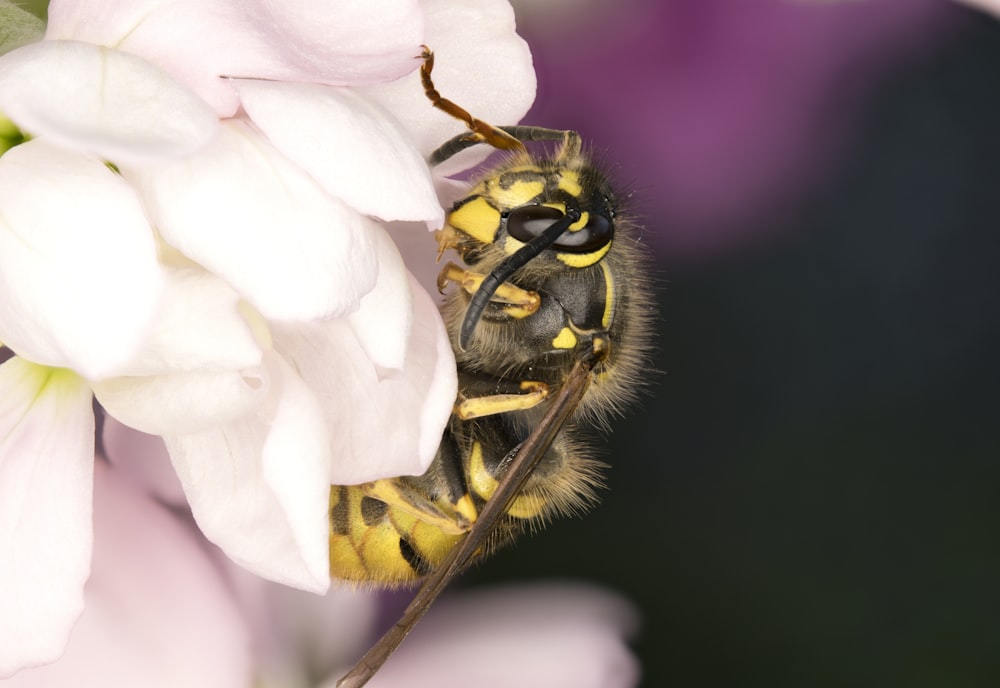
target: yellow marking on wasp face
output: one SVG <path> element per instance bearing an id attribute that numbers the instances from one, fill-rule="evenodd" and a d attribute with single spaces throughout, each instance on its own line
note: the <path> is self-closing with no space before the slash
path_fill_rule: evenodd
<path id="1" fill-rule="evenodd" d="M 589 220 L 589 213 L 586 211 L 582 212 L 579 220 L 568 227 L 568 231 L 573 232 L 578 231 L 584 228 L 588 224 Z"/>
<path id="2" fill-rule="evenodd" d="M 582 195 L 583 190 L 579 180 L 579 174 L 573 170 L 563 170 L 559 177 L 558 188 L 575 197 L 578 197 Z"/>
<path id="3" fill-rule="evenodd" d="M 612 242 L 609 242 L 602 247 L 590 253 L 581 254 L 557 253 L 556 257 L 567 266 L 575 268 L 580 268 L 587 267 L 596 263 L 602 259 L 610 249 Z"/>
<path id="4" fill-rule="evenodd" d="M 500 207 L 511 208 L 519 207 L 530 203 L 544 191 L 544 182 L 540 180 L 529 181 L 525 180 L 518 180 L 506 188 L 497 186 L 492 189 L 491 196 Z"/>
<path id="5" fill-rule="evenodd" d="M 553 348 L 562 349 L 573 349 L 577 344 L 578 340 L 576 336 L 570 328 L 564 327 L 552 341 Z"/>
<path id="6" fill-rule="evenodd" d="M 493 242 L 500 225 L 501 217 L 500 212 L 489 203 L 485 197 L 478 196 L 450 212 L 447 219 L 448 224 L 455 229 L 464 233 L 482 243 L 488 244 Z"/>

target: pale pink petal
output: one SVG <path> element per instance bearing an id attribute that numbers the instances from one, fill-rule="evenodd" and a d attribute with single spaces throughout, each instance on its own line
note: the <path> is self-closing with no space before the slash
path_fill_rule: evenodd
<path id="1" fill-rule="evenodd" d="M 374 289 L 362 298 L 358 310 L 346 317 L 347 321 L 371 362 L 387 372 L 403 370 L 413 317 L 413 299 L 409 275 L 398 249 L 385 231 L 380 229 L 374 233 L 379 259 L 378 280 Z"/>
<path id="2" fill-rule="evenodd" d="M 368 685 L 372 688 L 436 688 L 457 684 L 454 678 L 474 676 L 477 688 L 630 688 L 638 684 L 639 667 L 624 641 L 636 631 L 636 612 L 625 600 L 605 590 L 577 584 L 540 584 L 450 595 L 439 602 Z"/>
<path id="3" fill-rule="evenodd" d="M 389 223 L 384 227 L 403 258 L 408 270 L 424 290 L 431 294 L 439 294 L 437 279 L 446 260 L 456 261 L 460 259 L 454 252 L 450 252 L 439 258 L 437 243 L 433 235 L 419 230 L 423 229 L 411 223 Z M 468 195 L 469 185 L 463 182 L 464 195 Z"/>
<path id="4" fill-rule="evenodd" d="M 148 211 L 166 241 L 190 258 L 224 279 L 268 319 L 311 319 L 342 315 L 356 308 L 358 299 L 374 286 L 376 257 L 370 236 L 371 222 L 326 192 L 243 121 L 228 121 L 220 136 L 212 145 L 181 163 L 133 175 L 123 170 L 146 198 Z"/>
<path id="5" fill-rule="evenodd" d="M 147 688 L 244 688 L 252 684 L 250 641 L 244 621 L 233 602 L 222 576 L 208 557 L 195 529 L 180 524 L 172 515 L 104 464 L 100 464 L 95 476 L 94 541 L 93 571 L 85 593 L 86 607 L 72 633 L 65 653 L 55 664 L 23 672 L 4 684 L 4 688 L 23 688 L 140 686 Z"/>
<path id="6" fill-rule="evenodd" d="M 26 132 L 118 164 L 143 164 L 150 161 L 186 155 L 202 147 L 217 135 L 218 121 L 214 113 L 202 100 L 159 68 L 135 56 L 111 49 L 73 41 L 43 41 L 26 46 L 0 57 L 0 110 Z"/>
<path id="7" fill-rule="evenodd" d="M 90 391 L 80 378 L 69 371 L 44 368 L 14 356 L 0 366 L 0 560 L 0 678 L 24 667 L 51 662 L 62 653 L 67 637 L 83 607 L 83 587 L 90 570 L 92 538 L 91 520 L 94 450 L 94 421 Z"/>
<path id="8" fill-rule="evenodd" d="M 277 68 L 279 72 L 271 74 L 272 78 L 307 80 L 336 84 L 369 83 L 392 80 L 418 67 L 414 59 L 423 40 L 423 21 L 421 3 L 416 0 L 371 0 L 361 3 L 351 0 L 295 0 L 291 2 L 275 2 L 271 0 L 258 0 L 249 3 L 248 14 L 253 15 L 253 28 L 264 34 L 268 47 L 276 53 L 265 67 Z M 248 72 L 227 72 L 244 75 Z M 248 61 L 252 56 L 242 56 Z"/>
<path id="9" fill-rule="evenodd" d="M 259 406 L 270 392 L 270 375 L 262 366 L 242 370 L 219 372 L 193 372 L 141 377 L 115 377 L 92 381 L 91 385 L 97 399 L 108 412 L 126 425 L 150 434 L 171 434 L 200 432 L 243 416 Z"/>
<path id="10" fill-rule="evenodd" d="M 159 500 L 170 505 L 186 507 L 187 503 L 182 487 L 171 463 L 170 458 L 162 437 L 142 432 L 129 427 L 109 416 L 105 416 L 101 425 L 101 450 L 118 472 L 127 476 Z"/>
<path id="11" fill-rule="evenodd" d="M 424 221 L 434 229 L 442 227 L 443 214 L 425 161 L 395 117 L 350 89 L 309 84 L 246 80 L 234 80 L 242 104 L 251 118 L 277 148 L 310 174 L 325 189 L 362 213 L 386 220 L 407 220 Z"/>
<path id="12" fill-rule="evenodd" d="M 454 402 L 457 385 L 454 358 L 443 323 L 430 297 L 412 281 L 414 315 L 403 369 L 394 375 L 382 376 L 366 355 L 350 326 L 342 321 L 276 327 L 274 333 L 275 347 L 291 361 L 317 396 L 323 410 L 333 444 L 332 482 L 336 484 L 355 484 L 380 478 L 408 474 L 422 474 L 434 457 Z M 392 337 L 400 334 L 386 330 L 385 336 Z"/>
<path id="13" fill-rule="evenodd" d="M 1000 15 L 1000 0 L 957 0 L 962 4 L 977 8 L 996 15 Z"/>
<path id="14" fill-rule="evenodd" d="M 458 256 L 453 253 L 449 253 L 439 259 L 438 254 L 438 246 L 433 235 L 423 231 L 421 226 L 405 222 L 394 222 L 385 226 L 386 232 L 402 256 L 407 268 L 427 294 L 438 294 L 437 279 L 446 260 L 458 261 Z M 463 184 L 466 196 L 469 192 L 469 184 Z"/>
<path id="15" fill-rule="evenodd" d="M 240 297 L 230 286 L 216 276 L 194 265 L 164 267 L 164 289 L 150 330 L 136 356 L 116 372 L 128 376 L 154 375 L 178 372 L 222 372 L 258 367 L 261 362 L 262 350 Z"/>
<path id="16" fill-rule="evenodd" d="M 38 363 L 73 368 L 88 378 L 109 374 L 133 355 L 148 328 L 163 283 L 152 230 L 134 190 L 101 162 L 36 139 L 7 151 L 0 159 L 0 311 L 0 338 L 14 351 Z"/>
<path id="17" fill-rule="evenodd" d="M 483 0 L 461 3 L 450 0 L 425 0 L 426 44 L 435 52 L 434 82 L 440 93 L 471 112 L 473 116 L 496 125 L 516 125 L 530 108 L 535 96 L 536 82 L 529 47 L 515 32 L 514 13 L 506 0 Z M 397 116 L 414 138 L 421 153 L 426 155 L 455 135 L 465 131 L 464 124 L 431 106 L 424 94 L 418 74 L 414 73 L 394 82 L 359 88 L 360 92 L 378 102 Z M 489 151 L 485 146 L 477 146 L 439 169 L 442 174 L 455 169 L 463 169 L 483 159 Z"/>
<path id="18" fill-rule="evenodd" d="M 321 412 L 313 395 L 280 357 L 273 354 L 264 356 L 271 380 L 270 397 L 255 412 L 226 425 L 190 435 L 166 435 L 164 439 L 195 518 L 203 532 L 235 562 L 264 578 L 314 592 L 324 592 L 328 587 L 328 523 L 330 444 Z"/>
<path id="19" fill-rule="evenodd" d="M 254 647 L 258 686 L 301 686 L 314 685 L 316 676 L 322 676 L 363 654 L 379 620 L 379 593 L 348 584 L 334 585 L 322 596 L 266 581 L 226 562 L 220 561 L 255 639 Z"/>
<path id="20" fill-rule="evenodd" d="M 149 59 L 197 92 L 222 116 L 231 116 L 239 105 L 231 86 L 219 76 L 257 77 L 284 80 L 338 84 L 373 83 L 395 79 L 415 69 L 424 31 L 420 7 L 416 0 L 371 0 L 361 3 L 345 0 L 318 2 L 313 0 L 236 2 L 231 0 L 107 0 L 83 3 L 66 0 L 54 0 L 49 5 L 48 39 L 75 39 L 113 47 Z"/>

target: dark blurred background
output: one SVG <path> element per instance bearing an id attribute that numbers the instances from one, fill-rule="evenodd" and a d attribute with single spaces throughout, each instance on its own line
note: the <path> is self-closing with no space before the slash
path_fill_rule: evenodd
<path id="1" fill-rule="evenodd" d="M 522 31 L 533 47 L 540 79 L 538 103 L 526 122 L 581 131 L 634 200 L 662 284 L 657 384 L 607 441 L 608 485 L 601 505 L 584 518 L 564 520 L 498 555 L 465 577 L 466 586 L 523 578 L 576 578 L 604 583 L 634 599 L 644 618 L 634 646 L 643 663 L 644 686 L 1000 686 L 1000 398 L 1000 209 L 1000 21 L 944 0 L 870 0 L 832 4 L 767 0 L 631 0 L 569 4 L 555 12 L 528 0 L 519 6 Z"/>

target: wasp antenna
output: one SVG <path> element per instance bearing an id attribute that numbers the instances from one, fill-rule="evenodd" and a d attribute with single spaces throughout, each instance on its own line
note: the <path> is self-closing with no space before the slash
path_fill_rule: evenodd
<path id="1" fill-rule="evenodd" d="M 580 219 L 581 215 L 580 211 L 574 208 L 569 208 L 564 216 L 524 245 L 495 268 L 483 281 L 480 287 L 473 295 L 461 326 L 459 344 L 463 350 L 467 349 L 473 332 L 490 300 L 500 286 L 515 272 L 530 261 L 555 242 L 569 227 Z"/>

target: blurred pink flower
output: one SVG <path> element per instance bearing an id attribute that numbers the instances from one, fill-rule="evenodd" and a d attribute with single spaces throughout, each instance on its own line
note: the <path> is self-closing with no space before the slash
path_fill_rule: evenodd
<path id="1" fill-rule="evenodd" d="M 202 542 L 192 536 L 194 531 L 103 461 L 97 461 L 94 484 L 94 546 L 91 573 L 84 592 L 84 608 L 71 632 L 63 654 L 55 663 L 24 670 L 4 681 L 5 688 L 145 686 L 149 688 L 245 688 L 252 685 L 251 633 L 225 579 Z M 32 633 L 30 625 L 21 633 Z"/>
<path id="2" fill-rule="evenodd" d="M 551 582 L 526 585 L 512 585 L 445 596 L 368 685 L 374 688 L 405 686 L 436 688 L 463 688 L 474 675 L 477 688 L 629 688 L 638 684 L 640 666 L 623 641 L 636 633 L 637 613 L 624 599 L 606 590 L 579 583 Z M 333 688 L 333 681 L 323 685 Z"/>
<path id="3" fill-rule="evenodd" d="M 415 73 L 423 41 L 437 50 L 439 83 L 483 116 L 514 122 L 528 109 L 535 91 L 530 55 L 514 31 L 511 9 L 500 0 L 469 6 L 449 0 L 383 0 L 362 10 L 352 2 L 302 3 L 94 0 L 51 3 L 46 38 L 0 56 L 0 111 L 27 137 L 0 156 L 0 341 L 16 354 L 0 367 L 0 590 L 0 676 L 59 657 L 82 606 L 82 589 L 90 570 L 93 425 L 91 391 L 110 414 L 127 425 L 163 437 L 197 524 L 231 559 L 262 576 L 319 593 L 328 587 L 327 486 L 422 471 L 433 457 L 455 395 L 454 360 L 432 298 L 414 283 L 383 224 L 439 227 L 443 213 L 424 157 L 437 143 L 462 130 L 462 124 L 429 107 Z M 488 71 L 494 79 L 487 85 L 475 76 Z"/>
<path id="4" fill-rule="evenodd" d="M 106 437 L 115 465 L 98 460 L 95 473 L 94 548 L 92 572 L 86 586 L 84 611 L 70 634 L 65 653 L 54 663 L 21 671 L 4 683 L 12 688 L 72 685 L 80 688 L 135 685 L 194 688 L 247 688 L 251 686 L 332 686 L 373 640 L 379 619 L 377 594 L 348 585 L 336 586 L 321 596 L 262 580 L 217 555 L 191 523 L 180 492 L 172 492 L 170 471 L 150 474 L 149 467 L 170 463 L 160 440 L 113 423 Z M 526 688 L 626 688 L 638 684 L 638 665 L 625 643 L 637 628 L 636 612 L 626 601 L 606 590 L 569 582 L 513 586 L 445 595 L 369 685 L 374 688 L 465 687 L 471 674 L 483 688 L 517 685 Z"/>

